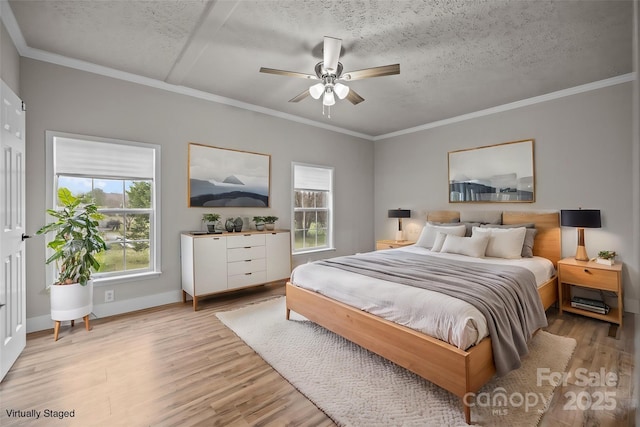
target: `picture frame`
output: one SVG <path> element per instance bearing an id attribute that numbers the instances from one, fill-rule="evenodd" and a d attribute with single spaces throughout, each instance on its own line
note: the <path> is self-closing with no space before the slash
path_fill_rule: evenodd
<path id="1" fill-rule="evenodd" d="M 188 145 L 188 207 L 270 207 L 270 177 L 271 155 L 217 147 L 191 142 Z"/>
<path id="2" fill-rule="evenodd" d="M 499 202 L 515 203 L 519 202 L 530 203 L 535 202 L 535 176 L 534 153 L 534 139 L 529 139 L 448 152 L 448 194 L 450 203 L 484 203 Z"/>

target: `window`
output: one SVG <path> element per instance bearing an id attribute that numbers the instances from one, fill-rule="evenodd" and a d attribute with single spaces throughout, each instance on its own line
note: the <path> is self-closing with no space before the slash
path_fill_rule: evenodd
<path id="1" fill-rule="evenodd" d="M 293 253 L 298 253 L 322 250 L 333 249 L 332 231 L 333 209 L 333 175 L 334 169 L 329 167 L 293 163 L 292 171 L 293 193 L 293 222 L 292 226 L 293 232 Z"/>
<path id="2" fill-rule="evenodd" d="M 160 187 L 159 182 L 160 146 L 151 144 L 59 133 L 47 131 L 48 175 L 50 192 L 47 196 L 47 205 L 57 209 L 57 188 L 65 187 L 86 203 L 95 203 L 104 216 L 99 225 L 103 237 L 108 249 L 96 256 L 102 267 L 93 276 L 96 283 L 125 279 L 134 276 L 160 273 L 159 201 Z M 55 275 L 54 266 L 47 274 Z"/>

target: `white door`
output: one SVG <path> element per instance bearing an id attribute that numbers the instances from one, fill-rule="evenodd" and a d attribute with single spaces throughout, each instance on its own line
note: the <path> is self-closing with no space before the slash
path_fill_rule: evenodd
<path id="1" fill-rule="evenodd" d="M 24 224 L 25 218 L 25 142 L 24 138 L 25 122 L 25 115 L 22 102 L 4 82 L 0 81 L 0 99 L 1 103 L 0 132 L 0 381 L 3 379 L 26 345 L 26 301 Z"/>

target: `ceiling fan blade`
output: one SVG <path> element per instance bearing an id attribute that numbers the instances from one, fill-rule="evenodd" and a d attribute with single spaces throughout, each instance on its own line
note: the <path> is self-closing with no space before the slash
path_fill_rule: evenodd
<path id="1" fill-rule="evenodd" d="M 391 75 L 400 74 L 400 64 L 394 64 L 383 66 L 370 68 L 348 72 L 341 75 L 340 80 L 345 80 L 349 81 L 367 78 L 377 77 Z"/>
<path id="2" fill-rule="evenodd" d="M 323 60 L 323 65 L 326 70 L 331 73 L 335 73 L 337 69 L 341 48 L 342 43 L 341 39 L 326 36 L 324 37 Z"/>
<path id="3" fill-rule="evenodd" d="M 263 67 L 261 67 L 259 71 L 263 73 L 267 73 L 271 74 L 280 75 L 291 77 L 294 77 L 307 79 L 318 80 L 318 77 L 315 75 L 308 74 L 296 72 L 282 70 Z"/>
<path id="4" fill-rule="evenodd" d="M 346 97 L 346 99 L 354 105 L 356 105 L 364 101 L 364 98 L 363 98 L 352 89 L 350 89 Z"/>
<path id="5" fill-rule="evenodd" d="M 305 90 L 305 91 L 296 96 L 288 101 L 289 102 L 298 102 L 304 99 L 308 96 L 309 96 L 309 90 Z"/>

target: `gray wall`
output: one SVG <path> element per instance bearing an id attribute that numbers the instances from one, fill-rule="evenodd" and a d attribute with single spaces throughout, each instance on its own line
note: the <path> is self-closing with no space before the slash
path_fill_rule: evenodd
<path id="1" fill-rule="evenodd" d="M 639 312 L 639 262 L 632 236 L 634 219 L 632 204 L 640 196 L 633 191 L 638 189 L 632 182 L 633 172 L 638 166 L 632 159 L 632 82 L 618 85 L 410 134 L 375 142 L 375 222 L 376 238 L 392 238 L 396 222 L 385 217 L 387 210 L 399 207 L 411 209 L 413 218 L 405 222 L 408 238 L 416 239 L 421 231 L 427 211 L 443 209 L 462 210 L 552 210 L 586 208 L 601 209 L 603 228 L 585 230 L 586 247 L 590 256 L 595 256 L 599 250 L 616 250 L 625 264 L 623 281 L 625 289 L 626 311 Z M 531 138 L 535 139 L 536 202 L 531 204 L 506 203 L 498 204 L 448 204 L 447 157 L 449 151 Z M 576 229 L 562 228 L 563 256 L 575 255 Z"/>
<path id="2" fill-rule="evenodd" d="M 245 209 L 225 208 L 216 210 L 224 216 L 250 217 L 260 214 L 278 215 L 280 228 L 290 228 L 291 161 L 335 166 L 335 251 L 295 257 L 294 264 L 317 258 L 373 250 L 373 217 L 365 214 L 373 209 L 373 144 L 369 141 L 261 114 L 34 60 L 23 58 L 21 64 L 22 97 L 29 107 L 27 114 L 27 223 L 29 232 L 33 232 L 45 223 L 45 130 L 51 130 L 160 144 L 162 148 L 162 226 L 162 274 L 160 278 L 111 286 L 115 290 L 116 302 L 103 305 L 104 289 L 96 288 L 94 313 L 102 316 L 178 300 L 180 294 L 179 231 L 200 229 L 201 213 L 214 211 L 187 207 L 187 147 L 190 142 L 271 154 L 271 209 Z M 27 278 L 28 286 L 27 317 L 31 319 L 30 330 L 42 328 L 49 312 L 48 296 L 45 290 L 45 241 L 41 238 L 28 241 L 27 258 Z"/>
<path id="3" fill-rule="evenodd" d="M 9 35 L 3 22 L 0 19 L 0 78 L 20 97 L 19 87 L 20 85 L 19 70 L 20 58 L 18 52 Z"/>

